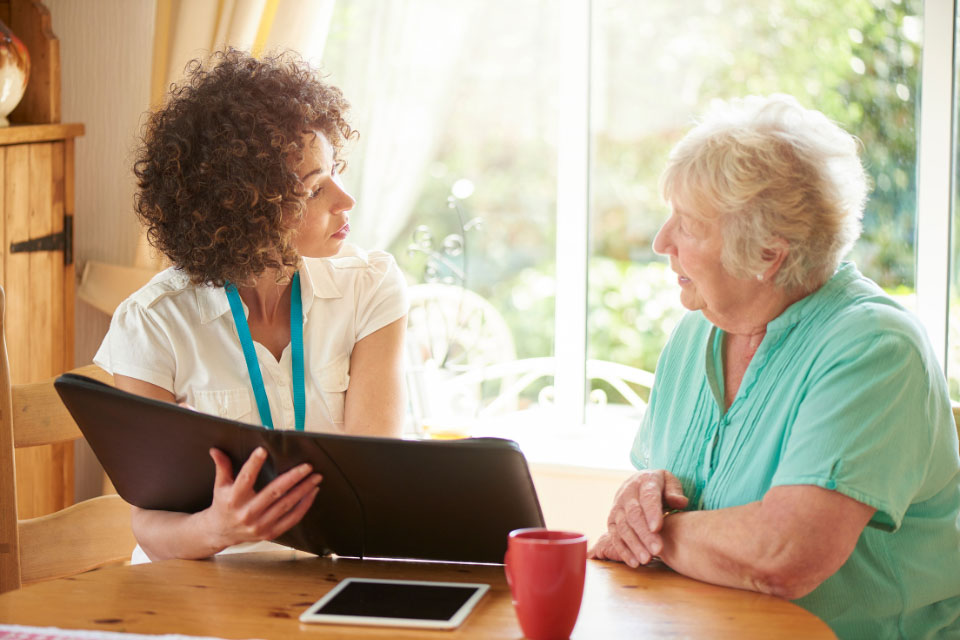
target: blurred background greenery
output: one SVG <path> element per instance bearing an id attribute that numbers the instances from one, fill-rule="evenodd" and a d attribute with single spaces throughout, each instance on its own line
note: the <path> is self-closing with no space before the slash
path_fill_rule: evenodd
<path id="1" fill-rule="evenodd" d="M 582 231 L 589 246 L 588 357 L 653 371 L 663 345 L 681 313 L 675 279 L 650 244 L 668 212 L 658 192 L 658 178 L 668 152 L 712 101 L 751 94 L 790 93 L 806 106 L 820 110 L 863 141 L 863 160 L 874 186 L 864 217 L 862 236 L 851 255 L 860 270 L 910 305 L 915 284 L 915 249 L 918 91 L 920 79 L 922 0 L 694 0 L 642 3 L 631 0 L 592 0 L 590 54 L 590 169 L 589 228 Z M 454 193 L 463 219 L 481 218 L 484 224 L 465 233 L 468 250 L 457 258 L 467 274 L 462 284 L 487 299 L 502 315 L 513 333 L 517 358 L 548 356 L 554 352 L 555 293 L 557 216 L 557 90 L 568 71 L 557 64 L 560 35 L 555 6 L 548 0 L 484 2 L 459 33 L 455 75 L 443 91 L 444 107 L 437 112 L 430 159 L 417 174 L 410 216 L 387 244 L 413 282 L 422 279 L 426 256 L 408 250 L 416 226 L 426 225 L 437 238 L 464 232 L 447 202 Z M 361 29 L 363 2 L 338 3 L 324 63 L 335 78 L 347 73 L 352 30 Z M 364 177 L 346 175 L 356 191 Z"/>

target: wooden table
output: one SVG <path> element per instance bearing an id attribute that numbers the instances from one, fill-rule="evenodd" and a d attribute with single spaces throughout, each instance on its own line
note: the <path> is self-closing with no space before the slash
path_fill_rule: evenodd
<path id="1" fill-rule="evenodd" d="M 0 623 L 136 632 L 147 634 L 173 633 L 230 638 L 255 638 L 285 640 L 291 638 L 522 638 L 501 566 L 432 564 L 320 558 L 288 552 L 224 555 L 208 561 L 167 561 L 149 565 L 114 567 L 23 588 L 0 596 Z M 797 605 L 774 597 L 696 582 L 659 565 L 631 571 L 626 565 L 589 560 L 584 599 L 573 639 L 651 638 L 670 637 L 749 639 L 803 638 L 809 640 L 834 637 L 826 624 Z M 459 629 L 451 631 L 300 624 L 297 616 L 343 578 L 353 576 L 490 583 L 491 589 Z"/>

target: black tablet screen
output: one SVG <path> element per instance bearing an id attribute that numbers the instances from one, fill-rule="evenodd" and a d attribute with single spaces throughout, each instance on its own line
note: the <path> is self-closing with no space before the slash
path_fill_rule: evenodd
<path id="1" fill-rule="evenodd" d="M 353 581 L 349 583 L 332 599 L 315 612 L 319 614 L 431 620 L 443 621 L 451 619 L 464 603 L 476 592 L 477 588 L 470 586 L 461 587 L 411 584 L 397 584 Z"/>

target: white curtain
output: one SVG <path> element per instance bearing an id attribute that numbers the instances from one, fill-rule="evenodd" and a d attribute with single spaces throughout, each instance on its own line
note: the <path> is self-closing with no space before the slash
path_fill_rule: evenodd
<path id="1" fill-rule="evenodd" d="M 286 49 L 298 50 L 305 59 L 317 62 L 323 50 L 329 28 L 335 0 L 158 0 L 154 39 L 152 104 L 158 105 L 171 84 L 181 79 L 185 65 L 194 58 L 203 58 L 211 52 L 229 45 L 256 54 Z M 134 255 L 134 265 L 120 265 L 89 260 L 84 264 L 77 292 L 78 298 L 111 316 L 117 305 L 167 265 L 150 247 L 141 231 Z"/>
<path id="2" fill-rule="evenodd" d="M 153 62 L 153 103 L 157 105 L 170 85 L 180 80 L 186 63 L 227 45 L 260 53 L 292 48 L 314 64 L 320 63 L 333 25 L 334 8 L 343 9 L 344 25 L 336 33 L 340 72 L 331 80 L 341 87 L 353 107 L 351 121 L 362 136 L 348 158 L 352 168 L 345 178 L 358 203 L 351 221 L 354 241 L 366 248 L 387 248 L 409 221 L 427 164 L 433 156 L 449 109 L 455 108 L 455 81 L 459 61 L 466 51 L 470 25 L 483 4 L 478 0 L 340 0 L 340 6 L 333 0 L 158 0 Z M 107 313 L 163 266 L 141 237 L 134 266 L 88 262 L 78 290 L 78 297 Z"/>
<path id="3" fill-rule="evenodd" d="M 285 49 L 295 50 L 308 60 L 316 61 L 323 50 L 334 6 L 335 0 L 190 0 L 186 2 L 182 1 L 172 3 L 170 19 L 169 44 L 166 55 L 166 87 L 180 78 L 185 65 L 190 60 L 226 46 L 250 51 L 256 54 Z M 163 51 L 156 51 L 155 64 L 162 61 Z"/>
<path id="4" fill-rule="evenodd" d="M 278 5 L 269 34 L 265 41 L 264 50 L 268 52 L 279 49 L 291 49 L 297 51 L 307 60 L 314 64 L 319 64 L 328 35 L 336 0 L 282 0 Z"/>
<path id="5" fill-rule="evenodd" d="M 352 106 L 351 124 L 360 132 L 359 142 L 347 158 L 350 168 L 344 179 L 358 203 L 351 219 L 353 240 L 366 248 L 386 248 L 409 221 L 428 161 L 432 158 L 449 109 L 455 107 L 454 85 L 459 61 L 464 54 L 472 20 L 480 4 L 474 0 L 391 0 L 340 0 L 355 8 L 354 14 L 362 27 L 345 33 L 346 42 L 338 42 L 338 60 L 329 63 L 336 66 L 333 81 L 341 87 Z"/>

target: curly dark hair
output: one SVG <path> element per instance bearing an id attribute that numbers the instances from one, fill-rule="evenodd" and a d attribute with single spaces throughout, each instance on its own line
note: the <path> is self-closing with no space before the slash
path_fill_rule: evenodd
<path id="1" fill-rule="evenodd" d="M 232 48 L 212 54 L 207 63 L 195 59 L 187 65 L 184 82 L 173 86 L 165 104 L 147 117 L 133 170 L 139 183 L 134 209 L 147 230 L 148 241 L 196 283 L 223 286 L 226 281 L 248 285 L 268 269 L 297 268 L 300 257 L 291 242 L 302 215 L 307 191 L 296 172 L 304 157 L 304 135 L 315 130 L 324 133 L 338 155 L 345 141 L 356 134 L 343 117 L 349 106 L 339 89 L 325 83 L 297 54 L 286 52 L 258 59 Z"/>

